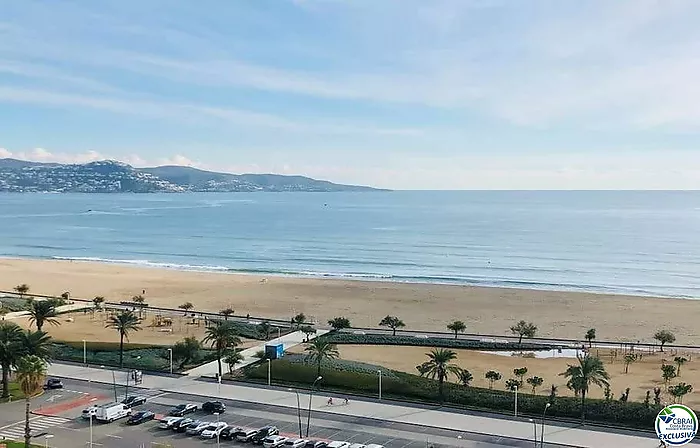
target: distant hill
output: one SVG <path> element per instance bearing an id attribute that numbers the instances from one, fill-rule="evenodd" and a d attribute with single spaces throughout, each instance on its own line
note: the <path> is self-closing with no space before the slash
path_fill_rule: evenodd
<path id="1" fill-rule="evenodd" d="M 67 164 L 33 162 L 7 158 L 0 160 L 0 192 L 92 192 L 96 193 L 117 192 L 136 192 L 140 193 L 159 192 L 251 192 L 259 191 L 278 192 L 288 191 L 313 192 L 364 191 L 379 191 L 369 187 L 337 184 L 301 176 L 290 176 L 270 174 L 235 174 L 212 172 L 184 166 L 162 166 L 150 168 L 135 168 L 123 163 L 114 161 L 101 161 L 82 164 Z"/>

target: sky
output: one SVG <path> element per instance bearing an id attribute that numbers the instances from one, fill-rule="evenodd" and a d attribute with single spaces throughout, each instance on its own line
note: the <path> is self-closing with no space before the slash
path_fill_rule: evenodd
<path id="1" fill-rule="evenodd" d="M 700 2 L 693 0 L 580 1 L 576 0 L 214 0 L 72 1 L 0 0 L 0 156 L 71 163 L 113 158 L 137 166 L 176 164 L 221 171 L 299 174 L 333 181 L 398 189 L 700 189 Z"/>

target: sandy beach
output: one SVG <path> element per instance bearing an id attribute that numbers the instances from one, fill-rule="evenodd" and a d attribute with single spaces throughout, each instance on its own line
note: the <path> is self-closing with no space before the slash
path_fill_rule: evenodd
<path id="1" fill-rule="evenodd" d="M 667 328 L 676 334 L 678 344 L 700 344 L 700 330 L 696 323 L 700 302 L 694 300 L 672 299 L 586 293 L 424 284 L 352 281 L 324 279 L 273 277 L 169 270 L 75 261 L 1 259 L 0 264 L 0 290 L 11 291 L 15 285 L 29 283 L 32 293 L 57 295 L 69 290 L 73 297 L 88 298 L 103 296 L 112 301 L 126 300 L 144 290 L 147 302 L 152 305 L 174 307 L 190 300 L 197 310 L 217 311 L 231 306 L 238 314 L 279 318 L 288 318 L 300 311 L 322 322 L 335 316 L 347 316 L 354 326 L 374 327 L 386 314 L 398 315 L 406 323 L 407 329 L 444 330 L 446 323 L 456 319 L 466 321 L 469 332 L 485 334 L 506 334 L 511 324 L 520 319 L 531 321 L 539 327 L 538 336 L 581 338 L 588 328 L 596 328 L 599 339 L 609 340 L 653 342 L 652 335 L 657 329 Z"/>

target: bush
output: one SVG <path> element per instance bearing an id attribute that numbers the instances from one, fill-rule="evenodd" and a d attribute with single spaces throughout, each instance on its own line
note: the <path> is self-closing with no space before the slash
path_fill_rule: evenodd
<path id="1" fill-rule="evenodd" d="M 607 402 L 603 400 L 589 399 L 586 406 L 586 420 L 611 425 L 616 425 L 647 429 L 653 426 L 656 416 L 661 408 L 657 406 L 646 406 L 642 403 L 632 402 Z M 474 387 L 467 387 L 451 383 L 444 383 L 444 390 L 445 403 L 467 408 L 508 413 L 512 412 L 514 401 L 513 392 Z M 438 381 L 398 371 L 391 371 L 391 375 L 383 376 L 382 389 L 383 396 L 412 401 L 436 402 L 438 395 Z M 322 369 L 323 380 L 320 384 L 321 389 L 328 390 L 345 391 L 359 394 L 376 395 L 378 383 L 377 374 L 351 371 Z M 284 359 L 272 361 L 271 377 L 276 383 L 310 386 L 316 378 L 316 369 L 314 365 Z M 572 397 L 557 397 L 548 411 L 548 416 L 578 420 L 581 414 L 580 399 Z M 523 414 L 540 415 L 550 397 L 544 395 L 520 394 L 518 406 Z M 245 378 L 262 381 L 267 379 L 267 365 L 255 365 L 244 368 Z"/>
<path id="2" fill-rule="evenodd" d="M 459 339 L 435 337 L 431 337 L 421 338 L 412 336 L 400 335 L 395 336 L 380 334 L 359 334 L 343 332 L 331 332 L 319 337 L 335 344 L 384 345 L 421 346 L 460 349 L 491 350 L 507 350 L 520 351 L 525 350 L 529 351 L 550 350 L 554 348 L 553 346 L 523 342 L 521 345 L 516 342 L 490 342 L 473 339 Z"/>
<path id="3" fill-rule="evenodd" d="M 0 302 L 2 303 L 2 309 L 8 312 L 24 311 L 30 308 L 29 302 L 25 299 L 14 298 L 5 296 L 0 298 Z"/>
<path id="4" fill-rule="evenodd" d="M 325 360 L 320 364 L 323 371 L 342 371 L 356 373 L 361 373 L 373 375 L 377 376 L 377 371 L 381 370 L 384 378 L 390 377 L 394 376 L 393 371 L 377 365 L 354 361 L 338 359 L 334 359 L 330 360 Z M 316 366 L 316 363 L 308 363 L 306 360 L 306 356 L 302 354 L 292 354 L 288 355 L 285 355 L 284 360 L 292 364 L 302 364 L 310 366 Z"/>

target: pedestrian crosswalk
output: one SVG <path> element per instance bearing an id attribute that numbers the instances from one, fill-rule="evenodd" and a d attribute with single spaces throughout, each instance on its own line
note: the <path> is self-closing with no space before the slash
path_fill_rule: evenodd
<path id="1" fill-rule="evenodd" d="M 42 416 L 30 419 L 30 425 L 31 433 L 33 437 L 49 433 L 52 427 L 60 426 L 70 421 L 70 419 L 59 417 Z M 1 429 L 0 430 L 0 439 L 21 440 L 24 438 L 24 422 L 22 421 Z"/>

